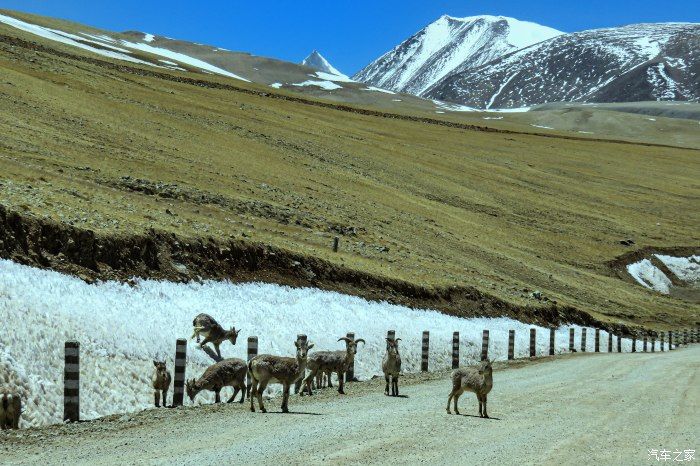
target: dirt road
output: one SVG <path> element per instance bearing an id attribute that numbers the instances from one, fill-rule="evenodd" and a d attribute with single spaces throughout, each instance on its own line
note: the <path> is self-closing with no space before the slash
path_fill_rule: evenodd
<path id="1" fill-rule="evenodd" d="M 611 464 L 654 464 L 648 457 L 648 449 L 687 450 L 700 448 L 700 345 L 668 353 L 577 355 L 494 371 L 495 386 L 489 398 L 489 412 L 493 419 L 476 418 L 477 404 L 474 395 L 461 397 L 462 416 L 446 415 L 445 406 L 449 385 L 446 374 L 417 378 L 403 388 L 404 399 L 383 396 L 383 380 L 349 385 L 349 395 L 341 397 L 328 390 L 312 399 L 293 397 L 289 405 L 296 414 L 279 415 L 279 399 L 268 402 L 269 414 L 249 413 L 248 404 L 151 411 L 73 426 L 59 426 L 0 435 L 0 462 L 28 464 L 106 464 L 110 463 L 201 464 L 391 463 L 462 464 L 493 462 L 501 464 L 570 464 L 588 462 Z"/>

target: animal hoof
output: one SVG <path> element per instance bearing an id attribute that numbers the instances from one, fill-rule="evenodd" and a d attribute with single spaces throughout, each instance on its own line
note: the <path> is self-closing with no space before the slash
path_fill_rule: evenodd
<path id="1" fill-rule="evenodd" d="M 448 410 L 446 411 L 448 415 L 451 415 L 452 414 L 450 410 Z"/>
<path id="2" fill-rule="evenodd" d="M 263 413 L 267 413 L 267 411 L 264 407 L 263 409 L 261 409 L 262 414 Z"/>

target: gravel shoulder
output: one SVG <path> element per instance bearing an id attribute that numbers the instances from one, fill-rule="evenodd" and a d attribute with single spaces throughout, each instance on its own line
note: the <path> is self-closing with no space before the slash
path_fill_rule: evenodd
<path id="1" fill-rule="evenodd" d="M 648 462 L 648 449 L 698 450 L 700 435 L 700 345 L 696 345 L 669 353 L 575 355 L 496 367 L 494 388 L 489 397 L 489 412 L 493 419 L 475 418 L 478 406 L 474 396 L 465 394 L 460 401 L 461 417 L 444 413 L 449 384 L 447 372 L 407 377 L 402 392 L 405 398 L 384 397 L 382 380 L 349 385 L 345 397 L 328 390 L 318 396 L 290 399 L 291 415 L 279 414 L 279 398 L 268 401 L 269 414 L 248 412 L 249 403 L 164 410 L 150 410 L 127 416 L 115 416 L 93 422 L 0 434 L 0 457 L 3 463 L 22 464 L 167 464 L 282 463 L 414 463 L 469 464 L 477 462 L 567 464 L 589 462 L 608 464 L 642 464 Z"/>

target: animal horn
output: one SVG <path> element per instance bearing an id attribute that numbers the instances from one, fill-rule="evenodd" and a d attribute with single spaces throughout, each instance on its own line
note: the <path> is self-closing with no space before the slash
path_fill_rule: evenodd
<path id="1" fill-rule="evenodd" d="M 401 338 L 396 338 L 395 340 L 396 342 L 401 341 Z"/>
<path id="2" fill-rule="evenodd" d="M 354 341 L 357 343 L 362 342 L 363 344 L 367 344 L 366 343 L 364 339 L 358 339 Z"/>
<path id="3" fill-rule="evenodd" d="M 337 340 L 338 341 L 343 341 L 350 342 L 351 340 L 350 338 L 346 337 L 342 337 Z"/>

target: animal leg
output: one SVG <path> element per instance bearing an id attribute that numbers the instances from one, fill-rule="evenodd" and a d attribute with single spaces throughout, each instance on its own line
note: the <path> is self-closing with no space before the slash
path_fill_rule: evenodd
<path id="1" fill-rule="evenodd" d="M 156 388 L 154 391 L 154 401 L 155 407 L 160 407 L 160 393 Z"/>
<path id="2" fill-rule="evenodd" d="M 332 381 L 331 373 L 330 372 L 326 372 L 325 375 L 327 382 L 329 388 L 333 388 Z"/>
<path id="3" fill-rule="evenodd" d="M 235 386 L 233 395 L 227 400 L 227 403 L 232 403 L 240 390 L 242 390 L 238 387 L 236 387 Z"/>
<path id="4" fill-rule="evenodd" d="M 167 394 L 168 390 L 166 389 L 162 391 L 162 407 L 167 407 Z"/>
<path id="5" fill-rule="evenodd" d="M 451 414 L 450 408 L 450 404 L 453 398 L 455 393 L 453 388 L 448 397 L 446 410 L 447 414 Z"/>
<path id="6" fill-rule="evenodd" d="M 453 397 L 454 409 L 455 414 L 459 415 L 460 413 L 458 409 L 458 400 L 462 393 L 458 391 L 457 391 Z"/>
<path id="7" fill-rule="evenodd" d="M 385 387 L 385 395 L 389 396 L 389 389 L 390 377 L 387 375 L 385 375 L 386 386 Z M 393 388 L 393 385 L 392 386 Z"/>
<path id="8" fill-rule="evenodd" d="M 248 388 L 249 392 L 250 408 L 252 412 L 255 412 L 254 399 L 256 398 L 258 389 L 258 382 L 255 378 L 251 376 L 251 382 L 249 387 Z"/>
<path id="9" fill-rule="evenodd" d="M 215 403 L 221 403 L 220 394 L 220 390 L 222 389 L 218 388 L 220 389 L 215 389 Z"/>
<path id="10" fill-rule="evenodd" d="M 483 417 L 485 418 L 489 418 L 488 414 L 487 413 L 487 394 L 483 395 Z"/>
<path id="11" fill-rule="evenodd" d="M 306 390 L 311 397 L 313 395 L 312 382 L 317 375 L 319 369 L 312 369 L 309 374 L 309 375 L 304 378 L 302 383 L 303 387 L 300 390 L 298 395 L 302 396 Z"/>
<path id="12" fill-rule="evenodd" d="M 482 404 L 483 406 L 482 398 L 481 396 L 477 394 L 477 396 L 479 404 L 479 416 L 482 417 L 483 417 L 482 410 Z"/>
<path id="13" fill-rule="evenodd" d="M 258 402 L 261 412 L 265 413 L 267 412 L 265 407 L 264 407 L 262 395 L 266 387 L 268 382 L 264 381 L 266 382 L 260 381 L 257 387 L 257 396 Z"/>
<path id="14" fill-rule="evenodd" d="M 245 382 L 242 382 L 241 385 L 242 385 L 241 388 L 242 395 L 241 393 L 241 398 L 239 401 L 240 404 L 244 403 L 246 395 L 246 387 Z"/>
<path id="15" fill-rule="evenodd" d="M 290 384 L 288 383 L 283 383 L 283 394 L 282 411 L 283 413 L 287 413 L 289 412 L 288 405 L 290 389 Z"/>
<path id="16" fill-rule="evenodd" d="M 337 372 L 338 376 L 338 391 L 341 395 L 345 395 L 345 375 L 343 372 L 339 371 Z M 328 378 L 330 379 L 331 378 L 330 374 L 328 374 Z"/>
<path id="17" fill-rule="evenodd" d="M 215 350 L 219 358 L 222 358 L 220 350 L 220 344 L 216 343 L 214 343 Z"/>

